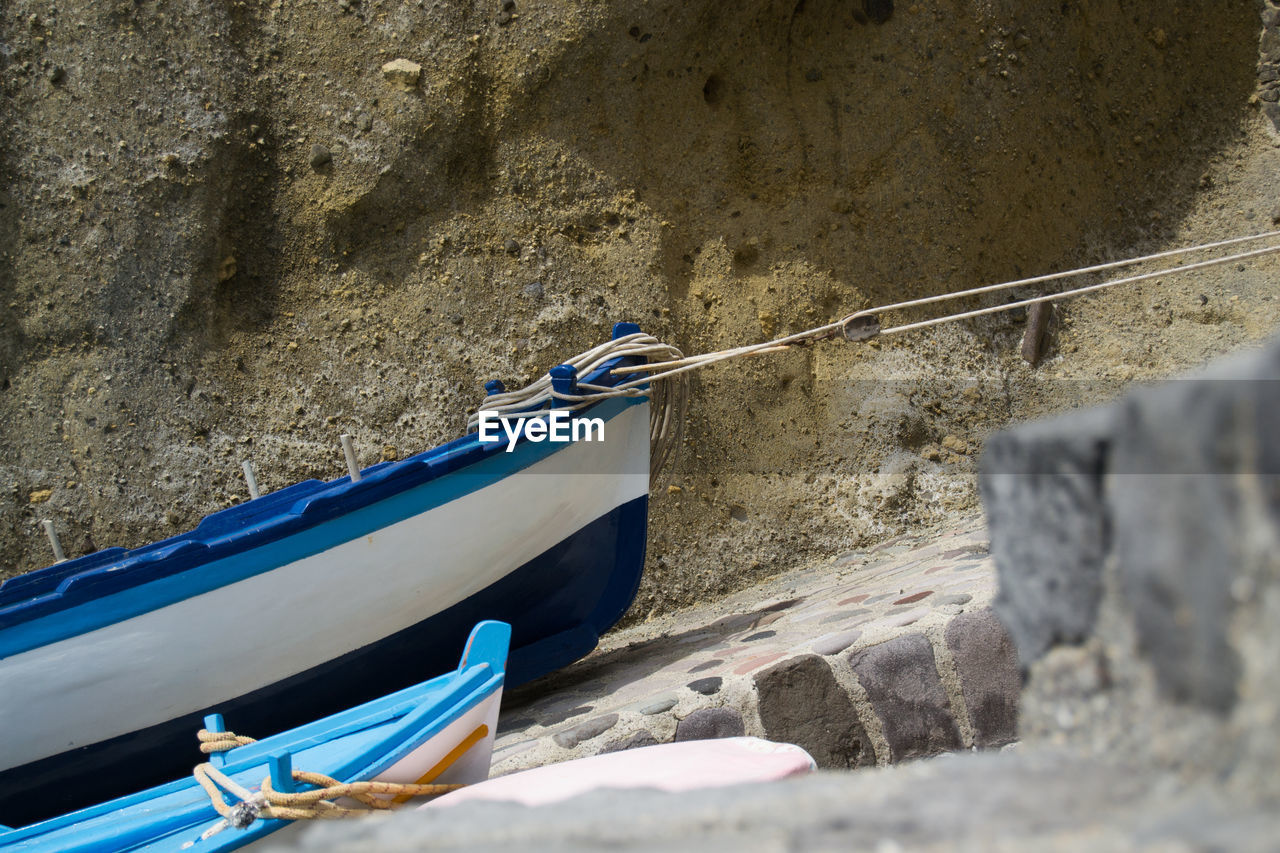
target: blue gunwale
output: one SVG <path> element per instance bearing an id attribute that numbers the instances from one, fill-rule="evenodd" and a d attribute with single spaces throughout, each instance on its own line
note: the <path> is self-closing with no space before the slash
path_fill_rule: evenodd
<path id="1" fill-rule="evenodd" d="M 502 686 L 505 674 L 505 659 L 511 633 L 509 624 L 486 620 L 474 626 L 458 669 L 378 699 L 229 751 L 221 771 L 232 778 L 259 768 L 264 776 L 267 758 L 284 750 L 294 753 L 335 742 L 364 730 L 392 725 L 390 730 L 343 757 L 340 762 L 318 770 L 337 779 L 372 778 L 439 733 Z M 105 839 L 118 844 L 126 834 L 131 845 L 158 839 L 215 820 L 217 816 L 197 782 L 190 776 L 23 827 L 10 830 L 0 826 L 0 847 L 25 841 L 39 841 L 42 836 L 112 814 L 120 819 L 94 829 L 106 830 Z M 234 839 L 246 842 L 280 828 L 280 822 L 263 820 Z M 168 809 L 145 809 L 162 798 L 190 793 L 187 801 L 172 803 Z M 255 788 L 262 776 L 236 780 Z M 126 812 L 131 809 L 142 809 L 132 815 Z"/>
<path id="2" fill-rule="evenodd" d="M 23 575 L 0 584 L 0 659 L 88 632 L 278 567 L 414 516 L 492 484 L 553 454 L 561 446 L 519 438 L 514 452 L 506 453 L 506 442 L 483 443 L 472 433 L 396 462 L 382 462 L 364 470 L 356 483 L 345 477 L 326 483 L 311 479 L 205 517 L 195 529 L 129 552 L 114 548 Z M 647 401 L 644 397 L 610 398 L 574 414 L 611 419 L 629 407 Z M 634 363 L 634 359 L 614 359 L 582 379 L 595 384 L 614 384 L 627 378 L 608 375 L 613 368 Z"/>

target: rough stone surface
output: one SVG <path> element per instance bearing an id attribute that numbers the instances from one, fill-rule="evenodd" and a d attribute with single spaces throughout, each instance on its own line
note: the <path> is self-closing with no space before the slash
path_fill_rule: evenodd
<path id="1" fill-rule="evenodd" d="M 990 748 L 1012 743 L 1017 737 L 1018 703 L 1022 685 L 1015 648 L 1003 626 L 989 608 L 957 616 L 946 628 L 945 641 L 955 663 L 976 746 Z"/>
<path id="2" fill-rule="evenodd" d="M 422 65 L 407 59 L 399 58 L 384 64 L 381 69 L 384 77 L 388 82 L 406 89 L 412 89 L 418 85 L 422 70 Z"/>
<path id="3" fill-rule="evenodd" d="M 514 848 L 553 851 L 661 851 L 698 849 L 725 853 L 790 850 L 979 851 L 1126 853 L 1135 850 L 1223 850 L 1270 853 L 1280 832 L 1280 811 L 1224 796 L 1211 787 L 1159 777 L 1143 770 L 1060 755 L 984 753 L 883 769 L 824 774 L 776 784 L 668 794 L 649 791 L 598 792 L 563 803 L 532 809 L 517 805 L 467 803 L 451 809 L 411 811 L 379 821 L 327 821 L 306 829 L 286 849 L 322 853 L 419 853 L 428 844 L 433 851 L 500 853 Z"/>
<path id="4" fill-rule="evenodd" d="M 608 753 L 655 745 L 659 743 L 658 739 L 650 732 L 642 729 L 624 738 L 617 739 L 606 744 L 600 753 Z"/>
<path id="5" fill-rule="evenodd" d="M 922 757 L 960 748 L 960 733 L 936 668 L 934 653 L 928 640 L 923 634 L 910 634 L 849 654 L 849 662 L 880 721 L 894 761 Z"/>
<path id="6" fill-rule="evenodd" d="M 686 686 L 694 692 L 703 695 L 711 695 L 719 691 L 723 682 L 723 678 L 718 676 L 712 676 L 695 680 Z"/>
<path id="7" fill-rule="evenodd" d="M 846 768 L 875 765 L 875 754 L 850 698 L 836 680 L 829 665 L 816 654 L 789 659 L 773 666 L 756 676 L 755 681 L 758 697 L 758 711 L 765 735 L 770 739 L 799 745 L 810 753 L 820 768 Z"/>
<path id="8" fill-rule="evenodd" d="M 555 742 L 563 748 L 570 749 L 587 740 L 593 739 L 613 727 L 617 723 L 619 718 L 617 714 L 608 714 L 578 724 L 558 733 L 554 737 Z"/>
<path id="9" fill-rule="evenodd" d="M 745 735 L 745 727 L 741 716 L 735 709 L 724 707 L 698 709 L 677 723 L 674 740 L 680 741 L 734 737 Z"/>
<path id="10" fill-rule="evenodd" d="M 1120 406 L 1108 486 L 1108 505 L 1117 531 L 1115 554 L 1126 599 L 1133 609 L 1138 640 L 1155 669 L 1161 687 L 1173 697 L 1225 712 L 1235 704 L 1242 663 L 1228 636 L 1234 607 L 1233 585 L 1242 575 L 1252 527 L 1259 522 L 1250 512 L 1267 513 L 1265 506 L 1249 506 L 1277 482 L 1280 427 L 1280 343 L 1278 339 L 1266 351 L 1236 358 L 1215 366 L 1208 375 L 1133 391 Z M 1273 492 L 1269 511 L 1274 525 L 1276 506 Z M 1162 530 L 1157 537 L 1136 532 Z"/>
<path id="11" fill-rule="evenodd" d="M 1280 107 L 1277 103 L 1280 99 L 1280 8 L 1269 1 L 1263 10 L 1263 19 L 1264 29 L 1260 36 L 1258 72 L 1259 90 L 1257 94 L 1260 99 L 1263 113 L 1272 123 L 1276 131 L 1280 131 Z"/>
<path id="12" fill-rule="evenodd" d="M 1280 723 L 1280 671 L 1274 649 L 1279 642 L 1280 518 L 1276 511 L 1280 486 L 1280 341 L 1277 337 L 1259 351 L 1239 355 L 1178 381 L 1138 389 L 1106 408 L 1111 425 L 1102 477 L 1102 509 L 1112 536 L 1102 575 L 1104 594 L 1097 621 L 1079 648 L 1056 647 L 1033 665 L 1021 699 L 1020 729 L 1024 738 L 1070 746 L 1088 754 L 1109 755 L 1227 781 L 1235 790 L 1280 796 L 1274 768 L 1280 754 L 1276 725 Z M 1002 561 L 997 553 L 1002 588 L 1020 585 L 1019 572 L 1035 569 L 1017 561 Z M 995 532 L 1001 516 L 992 514 L 992 548 L 1019 535 L 1017 530 Z"/>
<path id="13" fill-rule="evenodd" d="M 983 491 L 988 503 L 993 552 L 1002 578 L 996 609 L 1015 637 L 1023 663 L 1033 660 L 1054 640 L 1080 641 L 1091 634 L 1105 559 L 1114 558 L 1125 612 L 1130 612 L 1142 657 L 1152 665 L 1159 687 L 1173 698 L 1224 713 L 1235 705 L 1242 664 L 1229 636 L 1240 581 L 1262 517 L 1275 519 L 1276 435 L 1280 435 L 1280 344 L 1278 340 L 1261 352 L 1237 356 L 1196 377 L 1136 390 L 1112 406 L 1013 430 L 990 441 L 983 465 Z"/>
<path id="14" fill-rule="evenodd" d="M 1081 642 L 1092 630 L 1102 592 L 1102 562 L 1109 546 L 1109 534 L 1103 504 L 1102 477 L 1114 413 L 1104 409 L 1079 412 L 999 433 L 987 440 L 980 464 L 980 492 L 986 509 L 994 557 L 1004 581 L 994 607 L 1015 638 L 1021 663 L 1026 666 L 1056 642 Z"/>

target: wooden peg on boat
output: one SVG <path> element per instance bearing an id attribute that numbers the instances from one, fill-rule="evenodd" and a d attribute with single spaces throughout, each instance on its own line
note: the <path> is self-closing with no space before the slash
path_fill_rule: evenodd
<path id="1" fill-rule="evenodd" d="M 250 460 L 242 460 L 242 468 L 251 499 L 257 499 L 260 495 L 259 487 L 254 472 L 252 464 Z"/>
<path id="2" fill-rule="evenodd" d="M 49 519 L 43 519 L 42 524 L 53 551 L 55 558 L 55 562 L 64 562 L 66 557 L 54 527 L 53 521 Z"/>
<path id="3" fill-rule="evenodd" d="M 577 370 L 572 364 L 561 364 L 552 368 L 549 372 L 554 393 L 572 396 L 578 394 L 577 383 Z M 575 404 L 571 401 L 552 398 L 552 408 L 566 408 Z"/>
<path id="4" fill-rule="evenodd" d="M 204 716 L 204 728 L 211 733 L 221 733 L 226 731 L 224 719 L 221 714 L 215 713 Z M 225 754 L 220 752 L 214 752 L 209 754 L 209 761 L 216 767 L 220 767 L 224 766 L 226 761 Z"/>
<path id="5" fill-rule="evenodd" d="M 294 793 L 295 789 L 292 774 L 292 768 L 291 753 L 286 751 L 273 754 L 268 757 L 268 764 L 271 786 L 274 790 L 280 793 Z"/>
<path id="6" fill-rule="evenodd" d="M 345 433 L 340 436 L 340 440 L 352 482 L 359 482 L 361 479 L 361 472 L 357 462 L 351 435 Z"/>

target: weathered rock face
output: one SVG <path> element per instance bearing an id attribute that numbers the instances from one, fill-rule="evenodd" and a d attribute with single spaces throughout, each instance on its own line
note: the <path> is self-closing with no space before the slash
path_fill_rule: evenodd
<path id="1" fill-rule="evenodd" d="M 1276 796 L 1280 694 L 1276 687 L 1277 603 L 1280 577 L 1280 338 L 1262 350 L 1227 360 L 1198 375 L 1135 391 L 1101 412 L 1073 416 L 1013 430 L 993 440 L 983 461 L 983 487 L 1002 590 L 996 607 L 1013 632 L 1031 681 L 1023 697 L 1021 728 L 1024 737 L 1066 742 L 1086 751 L 1216 772 L 1255 796 Z M 1074 630 L 1046 643 L 1042 626 L 1055 623 L 1055 611 L 1068 613 Z M 1097 590 L 1088 608 L 1075 604 L 1072 589 Z M 1060 592 L 1049 599 L 1042 595 L 1046 575 L 1058 580 Z M 1109 530 L 1101 545 L 1085 532 Z M 1074 488 L 1087 469 L 1091 489 Z M 1051 499 L 1068 492 L 1085 497 L 1065 502 Z"/>
<path id="2" fill-rule="evenodd" d="M 1201 16 L 1170 0 L 1125 9 L 1044 2 L 915 6 L 835 2 L 446 4 L 386 2 L 195 4 L 12 0 L 0 12 L 0 454 L 0 547 L 7 573 L 49 562 L 37 522 L 55 517 L 69 553 L 160 538 L 241 497 L 239 459 L 254 457 L 264 489 L 339 472 L 338 432 L 359 436 L 365 464 L 453 437 L 486 378 L 525 381 L 605 336 L 612 320 L 627 318 L 693 352 L 812 326 L 868 302 L 941 290 L 1064 264 L 1085 244 L 1127 243 L 1184 208 L 1206 157 L 1236 124 L 1257 74 L 1257 8 L 1243 1 Z M 1001 319 L 910 350 L 798 352 L 700 380 L 679 495 L 658 501 L 643 610 L 725 589 L 804 554 L 928 519 L 972 497 L 938 488 L 938 478 L 965 467 L 961 451 L 917 455 L 952 435 L 1002 422 L 1011 412 L 939 382 L 890 387 L 879 376 L 905 360 L 971 366 L 958 352 L 984 353 L 978 373 L 997 380 L 1013 354 L 1017 323 Z M 884 485 L 848 481 L 849 460 L 884 469 Z M 832 490 L 834 500 L 797 508 L 796 492 Z M 755 553 L 722 570 L 726 548 Z"/>
<path id="3" fill-rule="evenodd" d="M 1273 0 L 1266 0 L 1263 12 L 1264 29 L 1260 37 L 1259 52 L 1260 56 L 1258 74 L 1260 89 L 1257 95 L 1262 111 L 1273 124 L 1276 129 L 1280 131 L 1280 4 Z"/>

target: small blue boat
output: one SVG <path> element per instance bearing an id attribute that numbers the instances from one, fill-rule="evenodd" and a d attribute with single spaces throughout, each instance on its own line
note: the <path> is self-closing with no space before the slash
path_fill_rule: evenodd
<path id="1" fill-rule="evenodd" d="M 511 627 L 490 620 L 474 627 L 457 670 L 375 701 L 214 756 L 215 770 L 255 801 L 267 778 L 276 791 L 302 791 L 306 787 L 293 781 L 295 772 L 320 773 L 342 783 L 371 781 L 416 784 L 471 784 L 488 778 Z M 114 853 L 118 851 L 222 851 L 247 847 L 294 823 L 262 816 L 237 829 L 222 817 L 204 788 L 193 775 L 169 783 L 21 828 L 0 830 L 0 850 L 54 853 Z M 193 735 L 186 754 L 195 754 Z M 410 669 L 415 662 L 407 660 L 400 663 Z"/>
<path id="2" fill-rule="evenodd" d="M 539 411 L 544 430 L 565 419 L 599 426 L 589 439 L 557 443 L 523 433 L 515 440 L 481 441 L 477 432 L 400 461 L 379 463 L 347 479 L 305 481 L 208 516 L 194 530 L 131 551 L 112 548 L 10 579 L 0 586 L 0 824 L 22 825 L 170 779 L 189 768 L 190 736 L 209 712 L 220 711 L 246 731 L 281 731 L 409 686 L 424 672 L 443 671 L 456 660 L 465 634 L 477 621 L 496 618 L 513 626 L 508 681 L 517 685 L 583 657 L 632 604 L 645 555 L 650 447 L 649 399 L 645 385 L 638 396 L 610 397 L 571 412 Z M 644 357 L 620 356 L 583 369 L 556 368 L 558 388 L 571 395 L 579 384 L 605 389 L 639 377 L 610 371 L 643 363 Z M 614 343 L 649 339 L 632 323 L 614 327 Z"/>

